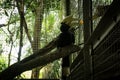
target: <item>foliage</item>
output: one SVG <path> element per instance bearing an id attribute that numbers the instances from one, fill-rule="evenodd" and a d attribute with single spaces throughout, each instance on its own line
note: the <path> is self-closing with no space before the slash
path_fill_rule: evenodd
<path id="1" fill-rule="evenodd" d="M 45 5 L 44 8 L 45 6 L 45 11 L 50 12 L 48 11 L 60 10 L 60 0 L 44 0 Z"/>
<path id="2" fill-rule="evenodd" d="M 61 61 L 59 60 L 60 61 L 57 60 L 53 62 L 54 65 L 53 66 L 51 71 L 50 71 L 48 76 L 50 77 L 48 78 L 51 78 L 54 79 L 52 78 L 56 79 L 60 77 L 61 75 L 60 76 L 61 72 L 61 66 L 60 68 Z"/>
<path id="3" fill-rule="evenodd" d="M 1 72 L 5 69 L 7 68 L 7 63 L 5 57 L 4 58 L 1 54 L 0 59 L 0 72 Z"/>

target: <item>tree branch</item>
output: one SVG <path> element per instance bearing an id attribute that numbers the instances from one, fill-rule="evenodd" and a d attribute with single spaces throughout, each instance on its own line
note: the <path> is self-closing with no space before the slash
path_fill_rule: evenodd
<path id="1" fill-rule="evenodd" d="M 54 61 L 60 58 L 62 58 L 68 55 L 70 55 L 70 54 L 80 50 L 81 49 L 77 46 L 75 45 L 72 45 L 68 46 L 58 49 L 55 51 L 45 55 L 36 57 L 36 58 L 27 62 L 23 64 L 22 63 L 22 68 L 23 66 L 26 71 L 28 69 L 29 70 L 36 67 L 41 66 L 42 66 L 49 63 Z"/>
<path id="2" fill-rule="evenodd" d="M 47 54 L 56 47 L 56 44 L 57 38 L 53 39 L 51 42 L 47 43 L 49 44 L 47 45 L 41 49 L 39 49 L 39 50 L 35 52 L 35 55 L 34 53 L 21 61 L 19 62 L 24 63 L 28 61 L 33 59 L 38 56 L 42 56 Z"/>
<path id="3" fill-rule="evenodd" d="M 24 63 L 19 62 L 12 65 L 5 70 L 1 73 L 0 74 L 0 80 L 8 80 L 12 79 L 16 76 L 27 70 L 31 70 L 33 68 L 40 66 L 44 66 L 44 65 L 54 61 L 55 60 L 59 59 L 60 58 L 64 57 L 71 54 L 72 53 L 73 53 L 80 50 L 80 48 L 78 46 L 74 45 L 71 45 L 67 46 L 63 48 L 58 49 L 55 51 L 45 55 L 41 56 L 39 56 Z M 41 54 L 39 53 L 40 51 L 37 53 L 35 54 Z"/>
<path id="4" fill-rule="evenodd" d="M 19 12 L 20 18 L 20 39 L 19 46 L 18 59 L 18 63 L 20 61 L 22 48 L 23 46 L 23 23 L 24 11 L 24 5 L 23 0 L 19 1 L 16 0 L 17 6 Z M 19 3 L 20 3 L 20 4 L 19 5 Z"/>

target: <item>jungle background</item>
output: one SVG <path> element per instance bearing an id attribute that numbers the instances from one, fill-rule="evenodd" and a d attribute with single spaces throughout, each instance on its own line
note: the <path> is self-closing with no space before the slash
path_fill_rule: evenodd
<path id="1" fill-rule="evenodd" d="M 41 48 L 42 48 L 56 37 L 59 35 L 60 31 L 59 29 L 61 21 L 65 18 L 66 9 L 65 8 L 65 0 L 20 0 L 0 0 L 0 72 L 1 72 L 12 64 L 20 61 L 24 58 L 30 55 L 34 52 Z M 30 71 L 27 71 L 22 74 L 21 74 L 20 78 L 35 78 L 33 77 L 40 78 L 49 78 L 53 79 L 60 78 L 61 76 L 61 59 L 60 59 L 58 60 L 57 60 L 52 63 L 48 64 L 44 67 L 37 68 Z M 70 0 L 70 14 L 73 14 L 74 17 L 83 20 L 82 0 Z M 79 25 L 79 28 L 75 31 L 76 39 L 76 43 L 74 44 L 79 44 L 83 43 L 83 24 L 81 25 Z M 95 13 L 96 7 L 101 4 L 104 5 L 110 4 L 113 1 L 111 0 L 93 0 L 93 13 Z M 94 23 L 93 27 L 95 30 L 95 27 L 99 21 L 101 19 L 99 18 L 92 23 Z M 71 56 L 71 63 L 77 55 L 77 53 Z M 80 45 L 80 47 L 83 47 L 83 45 Z"/>

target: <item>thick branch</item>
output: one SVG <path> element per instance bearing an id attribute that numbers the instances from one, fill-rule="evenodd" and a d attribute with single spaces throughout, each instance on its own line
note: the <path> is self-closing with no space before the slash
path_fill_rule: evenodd
<path id="1" fill-rule="evenodd" d="M 42 55 L 44 56 L 39 56 L 33 59 L 34 60 L 30 60 L 27 62 L 23 63 L 19 62 L 12 65 L 5 70 L 0 74 L 0 80 L 8 80 L 12 79 L 16 76 L 27 70 L 31 70 L 33 68 L 40 66 L 42 66 L 51 62 L 58 59 L 66 56 L 71 54 L 72 53 L 73 53 L 80 50 L 80 48 L 79 47 L 74 45 L 69 45 L 71 46 L 67 46 L 63 48 L 59 49 L 55 50 L 57 51 L 51 52 L 50 54 Z M 35 54 L 41 54 L 39 52 Z"/>
<path id="2" fill-rule="evenodd" d="M 71 45 L 66 47 L 58 49 L 57 50 L 46 55 L 36 57 L 34 60 L 30 60 L 30 61 L 23 64 L 22 63 L 22 68 L 23 66 L 26 71 L 28 69 L 29 70 L 38 66 L 42 66 L 48 63 L 53 62 L 53 61 L 58 59 L 61 58 L 66 57 L 64 56 L 70 55 L 70 54 L 80 50 L 81 49 L 77 46 L 75 45 Z"/>
<path id="3" fill-rule="evenodd" d="M 53 40 L 47 45 L 41 49 L 39 49 L 39 50 L 35 52 L 35 55 L 34 53 L 21 61 L 19 62 L 24 63 L 28 61 L 33 59 L 38 56 L 42 56 L 47 54 L 56 47 L 56 43 L 57 39 L 56 38 Z"/>

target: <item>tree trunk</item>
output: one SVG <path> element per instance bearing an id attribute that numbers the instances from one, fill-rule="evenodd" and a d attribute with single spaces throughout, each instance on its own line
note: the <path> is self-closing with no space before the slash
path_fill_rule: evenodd
<path id="1" fill-rule="evenodd" d="M 85 44 L 88 40 L 91 34 L 92 30 L 92 0 L 83 0 L 83 12 L 84 26 L 84 42 Z M 84 52 L 83 56 L 84 54 L 84 80 L 93 80 L 91 74 L 92 76 L 92 55 L 90 53 L 92 52 L 90 52 L 92 49 L 91 50 L 92 46 L 86 45 L 88 46 L 84 49 L 83 53 Z"/>
<path id="2" fill-rule="evenodd" d="M 39 0 L 38 2 L 38 6 L 35 11 L 35 23 L 33 37 L 33 44 L 32 42 L 33 53 L 35 53 L 40 47 L 40 35 L 41 37 L 40 33 L 41 35 L 41 31 L 43 16 L 43 0 Z M 38 68 L 36 68 L 32 70 L 31 78 L 34 79 L 34 78 L 37 79 L 39 78 L 39 70 L 41 69 Z"/>
<path id="3" fill-rule="evenodd" d="M 19 62 L 21 58 L 21 54 L 23 43 L 23 23 L 24 11 L 24 4 L 23 0 L 22 0 L 18 2 L 17 0 L 17 7 L 19 11 L 20 17 L 20 38 L 19 47 L 18 58 L 18 62 Z M 20 6 L 19 4 L 20 2 Z"/>

